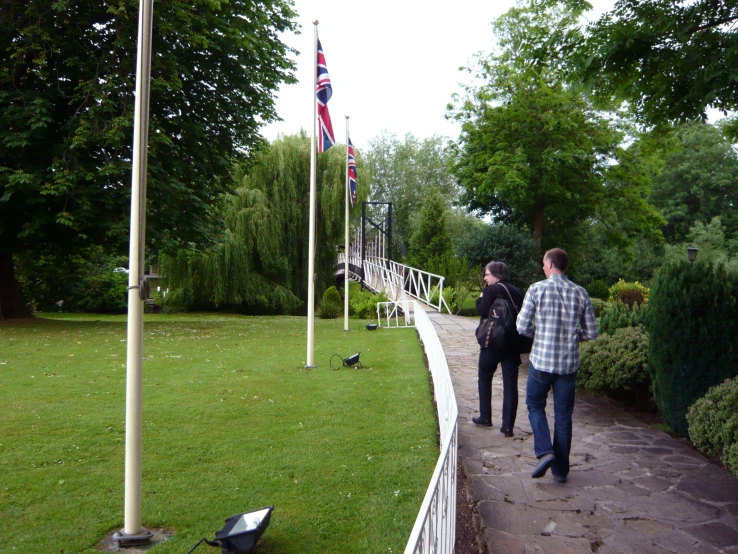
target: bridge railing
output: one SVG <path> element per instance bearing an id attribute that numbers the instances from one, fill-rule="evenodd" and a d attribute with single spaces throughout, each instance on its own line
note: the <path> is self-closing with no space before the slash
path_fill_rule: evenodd
<path id="1" fill-rule="evenodd" d="M 453 554 L 455 539 L 458 442 L 457 422 L 458 418 L 458 409 L 446 358 L 438 337 L 428 316 L 417 303 L 414 308 L 416 328 L 424 346 L 433 383 L 441 443 L 440 454 L 405 550 L 405 554 Z"/>
<path id="2" fill-rule="evenodd" d="M 440 312 L 445 308 L 449 314 L 451 311 L 443 296 L 443 290 L 445 278 L 443 276 L 434 274 L 384 258 L 369 255 L 363 260 L 353 255 L 353 248 L 349 256 L 349 264 L 363 269 L 363 284 L 368 288 L 376 292 L 384 291 L 390 300 L 399 301 L 405 300 L 409 297 L 414 298 L 434 308 Z M 339 252 L 338 261 L 338 271 L 340 272 L 345 260 L 344 254 Z M 361 277 L 352 271 L 352 276 Z"/>

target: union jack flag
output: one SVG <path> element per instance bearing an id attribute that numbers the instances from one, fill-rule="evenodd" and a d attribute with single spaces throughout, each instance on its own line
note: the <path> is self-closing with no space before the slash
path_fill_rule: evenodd
<path id="1" fill-rule="evenodd" d="M 348 148 L 348 172 L 349 178 L 350 196 L 351 206 L 353 207 L 356 201 L 356 185 L 357 171 L 353 145 L 349 137 Z"/>
<path id="2" fill-rule="evenodd" d="M 317 101 L 318 123 L 319 128 L 318 137 L 318 152 L 321 153 L 326 151 L 335 144 L 335 140 L 327 104 L 332 95 L 332 88 L 321 44 L 318 39 L 317 66 L 317 86 L 316 91 Z"/>

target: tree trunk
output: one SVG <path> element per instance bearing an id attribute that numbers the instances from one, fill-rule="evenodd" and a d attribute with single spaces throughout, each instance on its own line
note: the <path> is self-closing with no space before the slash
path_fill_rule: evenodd
<path id="1" fill-rule="evenodd" d="M 544 211 L 545 205 L 541 202 L 537 202 L 534 211 L 534 230 L 533 234 L 536 245 L 537 257 L 541 259 L 542 253 L 541 249 L 544 226 Z"/>
<path id="2" fill-rule="evenodd" d="M 0 254 L 0 321 L 13 318 L 30 317 L 31 313 L 23 302 L 19 286 L 16 280 L 12 254 Z"/>

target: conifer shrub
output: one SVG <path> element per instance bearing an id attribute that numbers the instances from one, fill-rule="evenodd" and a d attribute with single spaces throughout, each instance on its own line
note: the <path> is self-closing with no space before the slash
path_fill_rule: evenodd
<path id="1" fill-rule="evenodd" d="M 645 319 L 648 312 L 648 304 L 634 304 L 632 307 L 620 301 L 616 301 L 608 304 L 601 312 L 598 324 L 599 333 L 605 333 L 612 334 L 618 329 L 629 327 L 634 327 L 645 324 Z"/>
<path id="2" fill-rule="evenodd" d="M 689 426 L 689 437 L 698 449 L 704 453 L 711 455 L 719 455 L 724 458 L 733 445 L 738 444 L 738 379 L 729 379 L 719 385 L 710 388 L 706 395 L 695 402 L 689 409 L 687 413 L 687 419 Z M 738 470 L 738 465 L 732 465 L 734 473 Z"/>
<path id="3" fill-rule="evenodd" d="M 650 290 L 639 282 L 627 282 L 622 279 L 620 279 L 609 288 L 609 296 L 608 300 L 611 302 L 620 301 L 625 303 L 632 304 L 635 300 L 642 298 L 642 301 L 639 300 L 639 303 L 649 303 Z M 626 298 L 629 302 L 625 302 Z"/>
<path id="4" fill-rule="evenodd" d="M 635 404 L 642 408 L 646 406 L 650 395 L 651 381 L 648 369 L 648 335 L 642 326 L 618 328 L 612 335 L 604 334 L 594 341 L 583 343 L 580 348 L 580 367 L 576 385 L 586 389 L 603 393 L 614 398 Z"/>
<path id="5" fill-rule="evenodd" d="M 611 305 L 606 301 L 599 298 L 595 298 L 591 297 L 590 299 L 594 310 L 595 317 L 600 317 L 604 309 Z"/>
<path id="6" fill-rule="evenodd" d="M 335 286 L 329 286 L 324 292 L 322 300 L 318 305 L 317 315 L 323 319 L 333 319 L 338 317 L 343 311 L 343 302 L 339 292 Z"/>
<path id="7" fill-rule="evenodd" d="M 597 279 L 590 282 L 586 289 L 589 295 L 592 300 L 599 299 L 605 301 L 609 300 L 609 289 L 606 282 L 600 279 Z"/>
<path id="8" fill-rule="evenodd" d="M 738 307 L 738 278 L 721 265 L 716 267 L 706 262 L 684 262 L 665 264 L 660 270 L 650 297 L 646 328 L 650 337 L 648 357 L 655 401 L 664 419 L 674 431 L 683 436 L 688 436 L 687 410 L 697 400 L 706 394 L 710 388 L 738 374 L 738 319 L 736 315 Z"/>

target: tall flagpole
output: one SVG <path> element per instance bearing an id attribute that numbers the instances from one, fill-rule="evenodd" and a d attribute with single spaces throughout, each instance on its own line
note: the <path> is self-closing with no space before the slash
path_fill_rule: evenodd
<path id="1" fill-rule="evenodd" d="M 314 329 L 315 263 L 314 259 L 316 238 L 315 233 L 316 191 L 316 174 L 317 102 L 316 96 L 317 86 L 318 46 L 318 23 L 317 19 L 314 23 L 314 55 L 313 72 L 314 80 L 312 92 L 313 114 L 313 130 L 311 144 L 311 162 L 310 185 L 309 215 L 308 277 L 307 320 L 307 355 L 306 368 L 316 367 L 314 363 Z"/>
<path id="2" fill-rule="evenodd" d="M 344 248 L 345 256 L 344 303 L 344 331 L 349 331 L 349 239 L 349 203 L 350 191 L 349 168 L 349 116 L 346 116 L 346 174 L 345 207 L 345 244 Z"/>
<path id="3" fill-rule="evenodd" d="M 151 64 L 151 47 L 153 8 L 153 0 L 140 0 L 140 8 L 138 36 L 132 179 L 129 261 L 127 344 L 126 408 L 124 514 L 124 528 L 113 535 L 113 539 L 124 545 L 147 543 L 154 534 L 141 526 L 142 442 L 142 366 L 143 344 L 143 306 L 145 297 L 144 266 L 148 135 L 149 125 L 149 103 Z"/>

